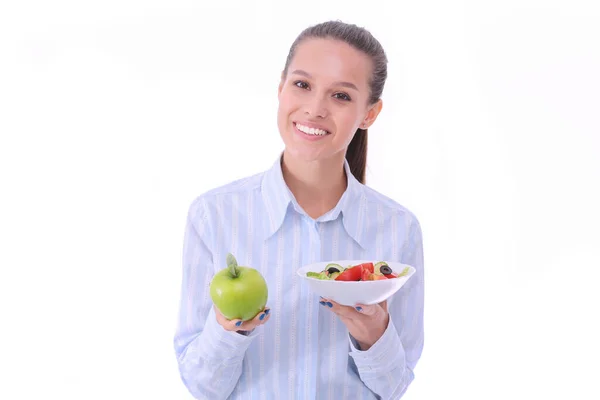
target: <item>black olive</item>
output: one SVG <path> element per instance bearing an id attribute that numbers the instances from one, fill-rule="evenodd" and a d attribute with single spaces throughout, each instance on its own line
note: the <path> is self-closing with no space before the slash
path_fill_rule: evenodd
<path id="1" fill-rule="evenodd" d="M 329 274 L 334 274 L 332 273 L 340 272 L 338 268 L 334 267 L 331 267 L 327 270 Z"/>
<path id="2" fill-rule="evenodd" d="M 392 273 L 393 272 L 391 268 L 387 265 L 383 265 L 381 266 L 380 267 L 380 272 L 384 275 L 388 275 Z"/>

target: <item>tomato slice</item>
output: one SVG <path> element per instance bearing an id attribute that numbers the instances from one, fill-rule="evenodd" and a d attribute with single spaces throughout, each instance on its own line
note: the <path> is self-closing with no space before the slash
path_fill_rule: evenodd
<path id="1" fill-rule="evenodd" d="M 364 281 L 373 280 L 372 277 L 373 274 L 367 269 L 363 267 L 361 280 Z"/>
<path id="2" fill-rule="evenodd" d="M 368 270 L 370 273 L 374 273 L 374 264 L 372 263 L 365 263 L 361 264 L 364 270 Z"/>
<path id="3" fill-rule="evenodd" d="M 359 281 L 362 277 L 363 273 L 363 269 L 362 265 L 357 265 L 342 272 L 335 280 L 344 281 Z"/>
<path id="4" fill-rule="evenodd" d="M 393 273 L 386 275 L 382 275 L 388 279 L 396 278 L 398 277 L 397 274 Z"/>

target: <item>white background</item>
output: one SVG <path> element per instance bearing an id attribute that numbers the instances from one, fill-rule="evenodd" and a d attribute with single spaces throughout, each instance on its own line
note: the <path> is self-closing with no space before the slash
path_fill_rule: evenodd
<path id="1" fill-rule="evenodd" d="M 269 167 L 283 147 L 276 128 L 277 84 L 290 44 L 303 27 L 327 19 L 340 19 L 367 27 L 379 38 L 389 55 L 390 77 L 384 93 L 384 110 L 370 133 L 369 184 L 416 212 L 424 228 L 426 264 L 426 345 L 407 399 L 598 399 L 599 320 L 600 220 L 600 12 L 588 1 L 416 1 L 384 2 L 316 1 L 208 2 L 177 0 L 59 1 L 4 1 L 0 8 L 0 398 L 8 400 L 51 398 L 69 399 L 190 399 L 178 376 L 172 344 L 180 281 L 180 263 L 185 215 L 190 202 L 203 191 Z"/>

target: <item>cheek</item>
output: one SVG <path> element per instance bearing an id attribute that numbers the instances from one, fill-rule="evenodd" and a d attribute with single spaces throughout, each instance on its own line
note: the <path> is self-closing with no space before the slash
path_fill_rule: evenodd
<path id="1" fill-rule="evenodd" d="M 337 120 L 339 126 L 345 130 L 352 131 L 351 134 L 353 134 L 356 127 L 361 123 L 358 119 L 358 110 L 352 109 L 345 109 L 344 112 L 339 114 Z"/>
<path id="2" fill-rule="evenodd" d="M 279 95 L 278 104 L 278 112 L 281 113 L 285 111 L 289 108 L 289 102 L 288 95 L 284 92 L 283 92 Z"/>
<path id="3" fill-rule="evenodd" d="M 286 126 L 288 121 L 290 117 L 290 113 L 288 105 L 284 102 L 280 101 L 277 112 L 277 123 L 279 128 L 282 129 Z"/>
<path id="4" fill-rule="evenodd" d="M 337 137 L 336 141 L 340 143 L 349 144 L 353 137 L 362 120 L 358 120 L 359 115 L 358 114 L 359 110 L 353 110 L 346 109 L 341 112 L 337 114 L 335 120 L 335 124 L 337 132 Z"/>
<path id="5" fill-rule="evenodd" d="M 284 93 L 280 98 L 278 108 L 278 118 L 281 122 L 289 120 L 295 114 L 299 107 L 298 102 L 293 96 Z"/>
<path id="6" fill-rule="evenodd" d="M 280 98 L 280 103 L 282 107 L 283 108 L 287 110 L 291 110 L 298 106 L 299 102 L 299 100 L 298 96 L 294 93 L 288 90 L 287 90 L 283 92 Z"/>

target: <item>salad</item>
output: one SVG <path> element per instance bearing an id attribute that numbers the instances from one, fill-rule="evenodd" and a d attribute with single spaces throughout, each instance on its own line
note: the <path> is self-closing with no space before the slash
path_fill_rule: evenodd
<path id="1" fill-rule="evenodd" d="M 320 272 L 307 272 L 306 276 L 321 280 L 352 281 L 369 281 L 390 279 L 405 276 L 411 270 L 407 267 L 398 274 L 394 273 L 386 262 L 382 261 L 375 263 L 369 262 L 355 265 L 351 265 L 345 268 L 338 264 L 334 263 L 329 264 Z"/>

